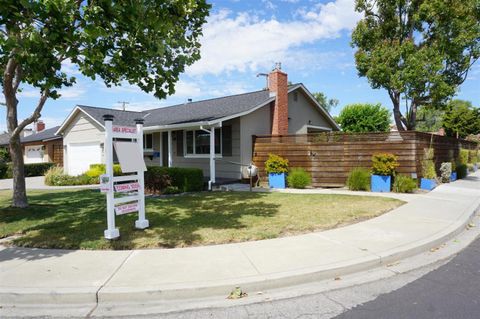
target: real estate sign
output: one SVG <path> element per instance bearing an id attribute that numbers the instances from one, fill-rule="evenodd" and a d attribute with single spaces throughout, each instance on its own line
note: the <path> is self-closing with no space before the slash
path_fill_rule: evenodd
<path id="1" fill-rule="evenodd" d="M 135 221 L 135 227 L 141 229 L 149 228 L 149 222 L 145 217 L 144 176 L 144 172 L 146 168 L 143 158 L 143 120 L 136 120 L 136 126 L 134 127 L 113 125 L 114 117 L 111 115 L 104 115 L 105 125 L 105 152 L 106 174 L 102 175 L 101 180 L 101 191 L 106 193 L 107 207 L 107 228 L 104 233 L 105 238 L 109 239 L 113 239 L 120 236 L 119 230 L 115 226 L 115 216 L 121 215 L 138 211 L 138 220 Z M 122 172 L 128 174 L 121 176 L 114 176 L 113 171 L 113 154 L 114 146 Z M 124 196 L 115 197 L 121 192 Z M 115 139 L 121 139 L 121 141 L 115 141 Z"/>

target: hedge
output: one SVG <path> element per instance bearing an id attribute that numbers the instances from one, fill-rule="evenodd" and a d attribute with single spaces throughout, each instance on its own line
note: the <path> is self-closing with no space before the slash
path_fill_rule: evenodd
<path id="1" fill-rule="evenodd" d="M 187 192 L 202 191 L 204 187 L 203 171 L 201 169 L 193 168 L 166 167 L 152 166 L 148 166 L 145 175 L 145 188 L 154 192 L 159 192 L 163 191 L 165 187 L 170 186 L 177 187 L 182 192 Z"/>
<path id="2" fill-rule="evenodd" d="M 24 167 L 24 173 L 25 177 L 42 176 L 44 176 L 47 170 L 56 165 L 54 164 L 56 163 L 33 163 L 31 164 L 25 164 Z M 5 166 L 0 166 L 0 178 L 11 178 L 13 177 L 12 168 L 12 163 L 8 163 L 5 170 Z"/>

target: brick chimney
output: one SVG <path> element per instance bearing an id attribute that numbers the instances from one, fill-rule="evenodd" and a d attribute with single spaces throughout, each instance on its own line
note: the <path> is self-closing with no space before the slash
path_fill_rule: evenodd
<path id="1" fill-rule="evenodd" d="M 272 126 L 271 135 L 288 135 L 288 83 L 287 74 L 281 71 L 281 67 L 280 63 L 276 63 L 275 69 L 268 75 L 268 88 L 271 96 L 275 96 L 276 98 L 273 104 L 272 109 Z"/>
<path id="2" fill-rule="evenodd" d="M 43 131 L 45 128 L 45 123 L 41 120 L 40 120 L 35 123 L 36 128 L 35 130 L 37 133 Z"/>

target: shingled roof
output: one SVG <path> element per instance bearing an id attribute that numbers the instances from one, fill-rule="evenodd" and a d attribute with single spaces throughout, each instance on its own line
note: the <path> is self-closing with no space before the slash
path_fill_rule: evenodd
<path id="1" fill-rule="evenodd" d="M 21 142 L 23 143 L 39 141 L 50 140 L 51 140 L 63 137 L 55 134 L 57 130 L 58 130 L 60 126 L 56 126 L 49 129 L 42 130 L 41 132 L 35 133 L 21 138 Z"/>

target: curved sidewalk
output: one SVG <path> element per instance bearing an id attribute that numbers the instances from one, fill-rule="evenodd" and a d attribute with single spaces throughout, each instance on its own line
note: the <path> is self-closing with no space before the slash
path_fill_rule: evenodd
<path id="1" fill-rule="evenodd" d="M 291 237 L 244 243 L 190 248 L 124 251 L 77 251 L 10 248 L 0 247 L 0 305 L 16 304 L 132 302 L 141 302 L 202 297 L 219 295 L 224 298 L 236 285 L 248 292 L 252 292 L 298 284 L 339 276 L 387 264 L 435 247 L 462 231 L 480 205 L 480 171 L 465 179 L 444 185 L 425 195 L 417 195 L 408 203 L 382 216 L 360 223 L 332 230 Z"/>

